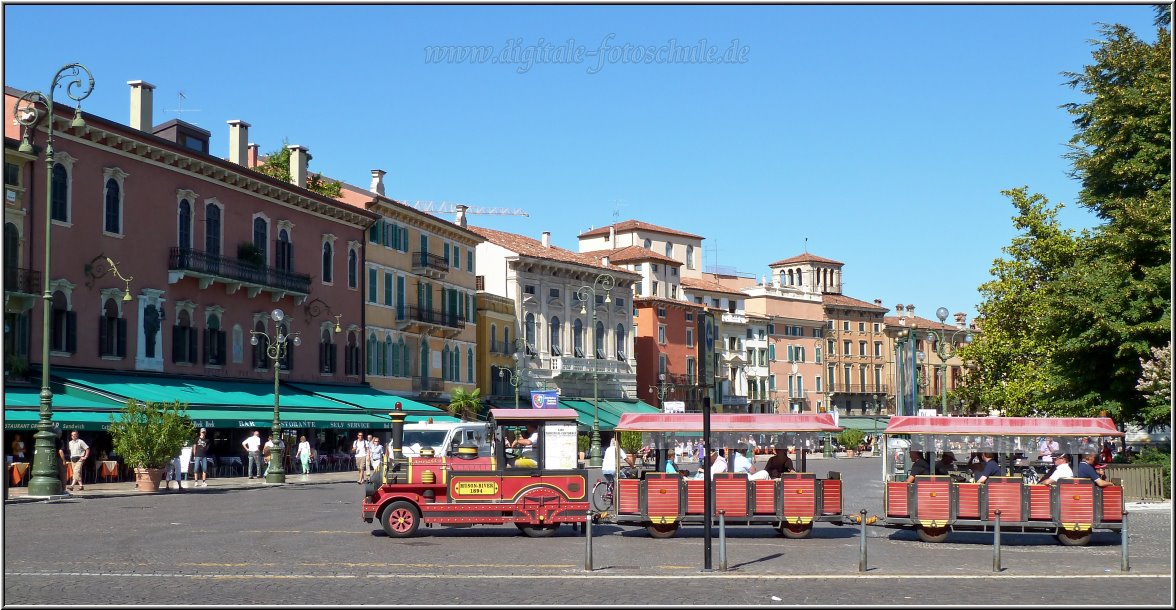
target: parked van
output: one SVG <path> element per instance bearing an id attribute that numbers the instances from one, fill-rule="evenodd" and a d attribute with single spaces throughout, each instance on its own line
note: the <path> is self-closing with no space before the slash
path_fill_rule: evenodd
<path id="1" fill-rule="evenodd" d="M 477 446 L 479 456 L 491 456 L 490 438 L 487 423 L 471 422 L 449 422 L 447 423 L 413 423 L 404 425 L 403 451 L 404 457 L 418 457 L 421 447 L 432 447 L 436 456 L 444 456 L 453 451 L 457 446 L 470 441 Z"/>

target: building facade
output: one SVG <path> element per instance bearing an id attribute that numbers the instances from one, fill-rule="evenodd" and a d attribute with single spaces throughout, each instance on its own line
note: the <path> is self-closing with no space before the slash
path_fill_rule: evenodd
<path id="1" fill-rule="evenodd" d="M 637 366 L 637 394 L 640 399 L 664 409 L 664 401 L 682 401 L 686 411 L 696 412 L 701 409 L 705 386 L 700 377 L 700 360 L 699 313 L 703 311 L 703 307 L 686 301 L 653 297 L 636 297 L 634 304 L 634 329 Z"/>

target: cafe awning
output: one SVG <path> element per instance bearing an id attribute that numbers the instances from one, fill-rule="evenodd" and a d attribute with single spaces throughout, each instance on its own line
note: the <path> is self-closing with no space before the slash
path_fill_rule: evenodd
<path id="1" fill-rule="evenodd" d="M 348 405 L 378 412 L 386 412 L 394 409 L 399 402 L 402 410 L 411 413 L 418 413 L 435 416 L 448 416 L 446 410 L 405 397 L 392 394 L 367 386 L 351 385 L 309 384 L 290 381 L 286 386 L 317 396 Z"/>
<path id="2" fill-rule="evenodd" d="M 109 411 L 68 411 L 55 409 L 52 414 L 52 421 L 60 425 L 61 430 L 101 431 L 109 429 L 112 416 L 117 418 L 120 414 Z M 39 410 L 19 409 L 4 409 L 4 430 L 36 430 L 39 419 Z"/>
<path id="3" fill-rule="evenodd" d="M 605 431 L 614 430 L 623 413 L 662 413 L 658 409 L 640 401 L 628 401 L 599 399 L 596 411 L 599 422 L 599 429 Z M 560 399 L 560 405 L 574 410 L 579 414 L 578 423 L 581 428 L 591 429 L 593 424 L 594 408 L 592 400 L 566 399 Z"/>

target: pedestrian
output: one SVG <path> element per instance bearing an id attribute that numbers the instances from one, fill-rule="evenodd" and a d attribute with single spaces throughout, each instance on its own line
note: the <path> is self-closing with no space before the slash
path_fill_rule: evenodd
<path id="1" fill-rule="evenodd" d="M 248 455 L 247 470 L 248 478 L 253 479 L 261 475 L 262 464 L 260 451 L 261 447 L 260 431 L 254 430 L 251 436 L 245 439 L 242 444 Z"/>
<path id="2" fill-rule="evenodd" d="M 284 441 L 279 437 L 275 443 L 273 436 L 269 434 L 262 451 L 264 460 L 266 465 L 264 474 L 261 476 L 268 476 L 269 469 L 273 466 L 273 456 L 275 446 L 278 450 L 278 459 L 283 460 L 284 445 Z"/>
<path id="3" fill-rule="evenodd" d="M 85 461 L 89 456 L 90 452 L 89 446 L 79 436 L 78 430 L 71 431 L 69 444 L 70 460 L 72 467 L 72 478 L 68 489 L 72 491 L 76 486 L 78 490 L 84 490 L 84 486 L 82 483 L 82 474 Z"/>
<path id="4" fill-rule="evenodd" d="M 62 431 L 59 424 L 54 423 L 55 449 L 58 459 L 57 463 L 58 467 L 58 479 L 64 485 L 68 478 L 67 474 L 65 452 L 65 444 L 62 438 Z"/>
<path id="5" fill-rule="evenodd" d="M 381 468 L 384 456 L 384 448 L 381 444 L 380 440 L 378 436 L 373 436 L 370 441 L 369 452 L 369 457 L 371 465 L 371 476 L 381 483 L 383 482 L 383 474 Z"/>
<path id="6" fill-rule="evenodd" d="M 207 469 L 208 451 L 210 443 L 207 437 L 207 432 L 206 428 L 200 428 L 198 435 L 193 447 L 193 457 L 194 463 L 193 468 L 194 486 L 207 487 Z"/>
<path id="7" fill-rule="evenodd" d="M 354 456 L 358 474 L 357 484 L 363 484 L 368 473 L 368 469 L 370 465 L 368 459 L 368 452 L 370 445 L 367 440 L 365 440 L 363 432 L 358 432 L 355 440 L 352 444 L 352 453 Z"/>
<path id="8" fill-rule="evenodd" d="M 11 444 L 12 454 L 15 462 L 25 462 L 25 444 L 20 435 L 15 433 L 14 438 Z"/>
<path id="9" fill-rule="evenodd" d="M 184 445 L 179 454 L 173 457 L 165 471 L 165 488 L 171 491 L 170 483 L 173 479 L 177 484 L 177 490 L 183 493 L 184 489 L 182 483 L 182 472 L 183 474 L 182 458 L 184 450 L 188 449 L 189 441 L 184 441 Z"/>
<path id="10" fill-rule="evenodd" d="M 311 449 L 309 443 L 304 435 L 301 435 L 296 455 L 300 458 L 302 470 L 302 477 L 304 481 L 307 477 L 309 472 L 309 465 Z"/>

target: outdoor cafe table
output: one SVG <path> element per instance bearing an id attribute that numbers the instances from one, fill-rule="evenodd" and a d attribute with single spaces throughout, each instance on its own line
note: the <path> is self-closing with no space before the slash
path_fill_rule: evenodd
<path id="1" fill-rule="evenodd" d="M 116 482 L 121 482 L 122 478 L 118 460 L 106 460 L 95 463 L 95 483 L 101 478 L 108 480 L 113 477 Z"/>
<path id="2" fill-rule="evenodd" d="M 23 484 L 27 484 L 27 473 L 29 466 L 29 462 L 14 462 L 9 465 L 9 472 L 11 484 L 13 486 L 19 486 Z"/>

